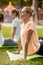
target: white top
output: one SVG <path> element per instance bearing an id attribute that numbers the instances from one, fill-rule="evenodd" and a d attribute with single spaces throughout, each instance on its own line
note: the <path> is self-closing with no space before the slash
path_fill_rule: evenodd
<path id="1" fill-rule="evenodd" d="M 2 31 L 0 29 L 0 44 L 3 45 L 4 43 L 4 38 L 2 34 Z"/>
<path id="2" fill-rule="evenodd" d="M 16 17 L 12 22 L 12 27 L 16 27 L 16 31 L 14 37 L 14 41 L 18 42 L 18 40 L 20 39 L 20 35 L 21 27 L 20 23 L 21 25 L 20 19 Z"/>

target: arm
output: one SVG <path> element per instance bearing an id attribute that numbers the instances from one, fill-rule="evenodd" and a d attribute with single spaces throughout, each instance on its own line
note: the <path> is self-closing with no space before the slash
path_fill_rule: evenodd
<path id="1" fill-rule="evenodd" d="M 15 52 L 13 53 L 18 54 L 20 53 L 21 45 L 21 39 L 19 39 L 18 44 L 18 50 Z"/>
<path id="2" fill-rule="evenodd" d="M 14 36 L 16 30 L 16 27 L 13 27 L 11 31 L 11 37 L 13 40 Z"/>
<path id="3" fill-rule="evenodd" d="M 28 44 L 31 38 L 33 31 L 31 30 L 29 30 L 27 36 L 25 44 L 24 53 L 24 58 L 25 60 L 27 55 L 28 49 Z"/>
<path id="4" fill-rule="evenodd" d="M 12 26 L 11 37 L 13 39 L 16 31 L 18 24 L 18 22 L 15 18 L 12 22 Z"/>
<path id="5" fill-rule="evenodd" d="M 21 39 L 19 39 L 18 44 L 18 53 L 20 53 L 21 45 Z"/>

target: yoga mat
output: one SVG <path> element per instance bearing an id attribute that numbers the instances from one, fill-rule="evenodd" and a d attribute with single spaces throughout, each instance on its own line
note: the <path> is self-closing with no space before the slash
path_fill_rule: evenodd
<path id="1" fill-rule="evenodd" d="M 0 46 L 0 49 L 4 49 L 9 48 L 9 49 L 18 48 L 18 46 Z"/>
<path id="2" fill-rule="evenodd" d="M 20 52 L 20 54 L 15 54 L 7 50 L 6 52 L 8 55 L 11 61 L 15 61 L 19 59 L 19 58 L 23 58 L 23 51 Z M 34 55 L 28 56 L 27 56 L 26 60 L 28 60 L 39 57 L 43 57 L 43 56 L 35 54 Z"/>

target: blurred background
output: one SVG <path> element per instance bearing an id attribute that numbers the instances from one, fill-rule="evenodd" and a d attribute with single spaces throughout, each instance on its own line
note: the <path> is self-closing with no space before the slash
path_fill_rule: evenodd
<path id="1" fill-rule="evenodd" d="M 35 5 L 37 10 L 37 12 L 38 24 L 43 23 L 43 0 L 36 0 L 37 1 L 34 0 L 0 0 L 0 14 L 2 11 L 5 15 L 5 22 L 12 22 L 13 19 L 11 17 L 9 13 L 13 8 L 16 8 L 20 10 L 25 6 L 27 6 L 32 7 L 32 3 L 34 6 L 34 1 L 35 1 Z"/>
<path id="2" fill-rule="evenodd" d="M 37 15 L 37 25 L 38 23 L 37 28 L 38 26 L 37 31 L 39 37 L 43 37 L 43 0 L 0 0 L 0 14 L 2 12 L 5 16 L 5 20 L 3 24 L 4 24 L 2 28 L 2 31 L 4 38 L 10 38 L 11 36 L 10 37 L 11 33 L 11 28 L 12 20 L 13 20 L 10 14 L 10 11 L 14 8 L 16 8 L 20 10 L 21 11 L 24 6 L 27 6 L 32 7 L 33 6 L 37 14 L 36 17 Z M 10 60 L 6 52 L 6 50 L 13 51 L 17 50 L 17 48 L 15 49 L 16 48 L 11 49 L 13 48 L 9 48 L 5 49 L 7 48 L 3 49 L 4 48 L 1 49 L 0 47 L 0 65 L 43 65 L 43 58 L 36 58 L 31 60 L 21 61 L 19 62 L 18 60 L 17 62 L 11 61 Z"/>

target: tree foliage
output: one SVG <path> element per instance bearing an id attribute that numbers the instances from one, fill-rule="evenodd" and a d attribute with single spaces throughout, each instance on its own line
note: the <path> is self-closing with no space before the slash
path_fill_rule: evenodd
<path id="1" fill-rule="evenodd" d="M 0 4 L 6 4 L 11 0 L 0 0 Z"/>
<path id="2" fill-rule="evenodd" d="M 7 5 L 9 1 L 13 1 L 11 2 L 15 5 L 19 5 L 23 6 L 28 5 L 30 6 L 31 4 L 31 0 L 26 0 L 28 1 L 22 0 L 0 0 L 0 4 L 3 4 Z"/>
<path id="3" fill-rule="evenodd" d="M 0 6 L 2 4 L 7 5 L 9 1 L 13 1 L 11 2 L 15 5 L 17 5 L 26 6 L 24 5 L 28 6 L 26 5 L 31 6 L 32 4 L 32 0 L 0 0 Z M 41 1 L 43 0 L 38 0 L 38 6 L 41 7 Z"/>

